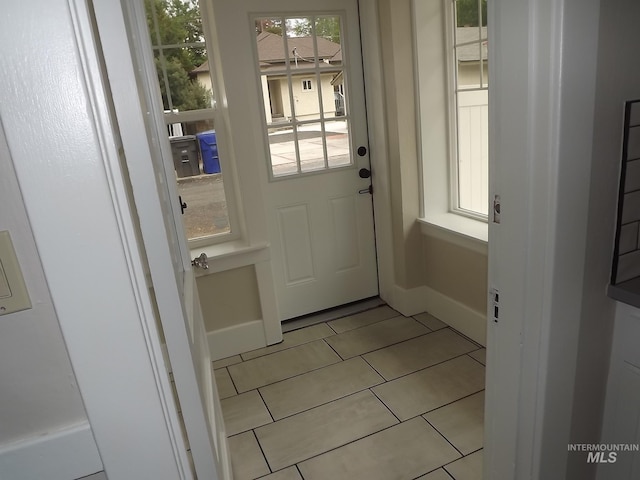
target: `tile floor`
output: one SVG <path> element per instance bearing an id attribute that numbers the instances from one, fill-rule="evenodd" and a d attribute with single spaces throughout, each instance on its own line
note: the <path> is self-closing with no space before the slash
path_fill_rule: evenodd
<path id="1" fill-rule="evenodd" d="M 484 349 L 427 313 L 406 318 L 385 305 L 364 312 L 285 333 L 283 343 L 213 362 L 228 434 L 235 480 L 263 479 L 268 480 L 400 480 L 481 480 L 484 397 Z"/>

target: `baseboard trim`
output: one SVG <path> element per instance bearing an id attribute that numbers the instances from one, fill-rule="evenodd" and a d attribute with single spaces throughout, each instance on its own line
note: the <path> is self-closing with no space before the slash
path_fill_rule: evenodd
<path id="1" fill-rule="evenodd" d="M 206 333 L 211 355 L 213 361 L 267 346 L 264 325 L 262 320 L 256 320 Z"/>
<path id="2" fill-rule="evenodd" d="M 481 345 L 486 345 L 486 314 L 472 309 L 464 304 L 445 295 L 427 286 L 422 286 L 410 289 L 406 289 L 396 285 L 393 294 L 393 303 L 389 305 L 407 317 L 426 311 Z"/>
<path id="3" fill-rule="evenodd" d="M 11 445 L 0 446 L 0 477 L 15 480 L 31 480 L 36 479 L 59 480 L 67 480 L 78 479 L 102 471 L 103 465 L 89 423 L 85 422 L 81 424 L 36 437 L 32 437 Z"/>

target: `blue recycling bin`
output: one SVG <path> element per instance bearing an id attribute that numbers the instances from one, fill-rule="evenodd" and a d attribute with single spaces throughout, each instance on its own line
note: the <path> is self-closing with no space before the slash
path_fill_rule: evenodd
<path id="1" fill-rule="evenodd" d="M 208 131 L 202 132 L 196 135 L 200 148 L 201 156 L 203 164 L 203 170 L 204 174 L 221 173 L 215 129 Z"/>

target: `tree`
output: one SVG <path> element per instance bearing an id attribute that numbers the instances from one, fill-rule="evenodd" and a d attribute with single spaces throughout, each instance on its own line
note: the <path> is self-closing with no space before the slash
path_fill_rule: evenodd
<path id="1" fill-rule="evenodd" d="M 190 72 L 207 60 L 202 27 L 202 23 L 197 1 L 191 0 L 145 0 L 148 25 L 154 50 L 154 58 L 165 110 L 176 109 L 183 111 L 210 107 L 211 92 L 189 76 Z M 165 48 L 168 45 L 179 45 L 180 47 Z"/>
<path id="2" fill-rule="evenodd" d="M 316 17 L 315 30 L 315 35 L 339 44 L 340 42 L 340 22 L 339 17 Z M 308 19 L 299 19 L 298 21 L 292 22 L 287 28 L 292 31 L 295 36 L 311 36 L 313 33 L 312 22 Z"/>
<path id="3" fill-rule="evenodd" d="M 456 0 L 456 18 L 458 27 L 464 27 L 479 26 L 478 13 L 478 0 Z M 487 0 L 482 0 L 481 3 L 482 27 L 487 25 Z"/>
<path id="4" fill-rule="evenodd" d="M 282 36 L 283 32 L 282 25 L 282 20 L 277 18 L 262 18 L 255 21 L 256 34 L 259 34 L 263 32 L 267 32 Z"/>

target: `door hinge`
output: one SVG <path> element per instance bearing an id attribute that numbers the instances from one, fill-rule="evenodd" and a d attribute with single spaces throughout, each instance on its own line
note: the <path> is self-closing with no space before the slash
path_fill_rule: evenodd
<path id="1" fill-rule="evenodd" d="M 499 290 L 494 287 L 489 290 L 492 317 L 494 322 L 497 323 L 499 318 Z"/>

